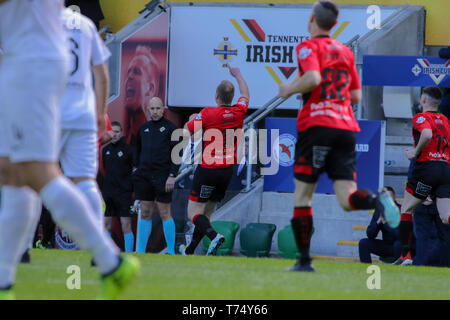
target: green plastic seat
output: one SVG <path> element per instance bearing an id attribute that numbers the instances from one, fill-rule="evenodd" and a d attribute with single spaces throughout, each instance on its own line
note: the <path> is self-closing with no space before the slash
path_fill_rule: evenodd
<path id="1" fill-rule="evenodd" d="M 287 224 L 283 229 L 279 231 L 278 236 L 278 254 L 283 257 L 289 259 L 296 259 L 300 258 L 300 254 L 298 250 L 294 235 L 292 228 L 290 224 Z M 313 226 L 310 238 L 314 232 L 314 228 Z"/>
<path id="2" fill-rule="evenodd" d="M 265 257 L 269 256 L 270 251 L 272 242 L 273 235 L 277 227 L 273 224 L 263 223 L 249 223 L 245 228 L 241 230 L 240 235 L 240 252 L 244 255 L 248 257 Z"/>
<path id="3" fill-rule="evenodd" d="M 212 221 L 211 224 L 215 231 L 221 234 L 225 237 L 225 241 L 217 250 L 216 255 L 227 255 L 231 253 L 234 246 L 236 234 L 240 227 L 238 223 L 230 221 Z M 203 245 L 202 249 L 205 254 L 211 242 L 211 241 L 206 235 L 203 239 Z"/>

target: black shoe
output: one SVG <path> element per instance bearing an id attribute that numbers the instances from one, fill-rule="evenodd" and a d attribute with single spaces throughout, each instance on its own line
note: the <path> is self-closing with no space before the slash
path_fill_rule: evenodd
<path id="1" fill-rule="evenodd" d="M 307 272 L 315 272 L 315 270 L 311 263 L 311 261 L 302 263 L 299 261 L 292 267 L 287 269 L 287 271 Z"/>
<path id="2" fill-rule="evenodd" d="M 90 266 L 93 267 L 97 266 L 96 265 L 96 264 L 93 258 L 91 258 Z"/>
<path id="3" fill-rule="evenodd" d="M 30 263 L 31 261 L 29 251 L 29 249 L 28 249 L 23 253 L 20 263 Z"/>

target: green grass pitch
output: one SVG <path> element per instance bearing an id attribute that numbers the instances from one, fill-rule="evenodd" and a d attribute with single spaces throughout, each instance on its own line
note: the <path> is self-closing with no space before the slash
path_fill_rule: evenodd
<path id="1" fill-rule="evenodd" d="M 295 260 L 279 259 L 235 257 L 173 256 L 154 254 L 137 254 L 143 267 L 134 283 L 122 294 L 121 299 L 176 300 L 180 299 L 193 300 L 256 300 L 261 299 L 276 300 L 325 299 L 450 299 L 450 268 L 380 265 L 381 289 L 368 290 L 366 282 L 371 275 L 367 273 L 368 264 L 317 260 L 313 262 L 316 269 L 316 273 L 296 273 L 286 272 L 285 268 L 292 266 Z M 90 266 L 90 256 L 87 252 L 77 251 L 47 250 L 33 249 L 31 253 L 31 264 L 22 264 L 18 267 L 16 284 L 14 290 L 17 299 L 95 299 L 99 289 L 99 273 L 97 268 Z M 70 275 L 66 271 L 70 265 L 80 266 L 81 289 L 67 289 L 66 282 Z"/>

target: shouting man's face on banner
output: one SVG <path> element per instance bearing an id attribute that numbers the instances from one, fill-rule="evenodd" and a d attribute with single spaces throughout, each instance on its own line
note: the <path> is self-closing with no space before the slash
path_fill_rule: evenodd
<path id="1" fill-rule="evenodd" d="M 127 77 L 125 83 L 125 89 L 126 93 L 125 100 L 125 105 L 128 113 L 145 112 L 145 106 L 150 98 L 158 95 L 159 81 L 159 72 L 156 60 L 153 56 L 149 47 L 140 45 L 137 46 L 135 55 L 128 66 Z"/>

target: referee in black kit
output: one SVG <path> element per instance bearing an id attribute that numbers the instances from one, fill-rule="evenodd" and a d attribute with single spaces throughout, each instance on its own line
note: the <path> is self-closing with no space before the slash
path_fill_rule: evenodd
<path id="1" fill-rule="evenodd" d="M 119 122 L 113 121 L 111 125 L 113 133 L 112 142 L 103 148 L 102 153 L 102 159 L 105 175 L 102 189 L 102 193 L 106 206 L 105 219 L 105 227 L 111 236 L 112 231 L 113 217 L 119 217 L 124 238 L 124 246 L 126 252 L 133 252 L 134 248 L 134 236 L 131 225 L 131 215 L 130 208 L 132 204 L 132 197 L 133 187 L 131 177 L 133 171 L 135 159 L 134 158 L 134 151 L 131 146 L 126 143 L 122 137 L 122 126 Z"/>
<path id="2" fill-rule="evenodd" d="M 163 225 L 164 234 L 168 249 L 167 253 L 175 255 L 175 224 L 171 214 L 171 210 L 172 192 L 174 188 L 175 178 L 180 166 L 173 163 L 171 157 L 171 151 L 178 141 L 171 141 L 171 137 L 172 133 L 176 128 L 175 124 L 163 117 L 164 109 L 162 99 L 155 97 L 149 100 L 148 110 L 151 120 L 143 124 L 139 129 L 137 136 L 136 153 L 137 151 L 137 169 L 133 175 L 135 195 L 136 199 L 140 201 L 141 216 L 138 222 L 137 248 L 136 252 L 141 253 L 145 253 L 148 240 L 151 234 L 154 203 L 155 200 Z"/>

